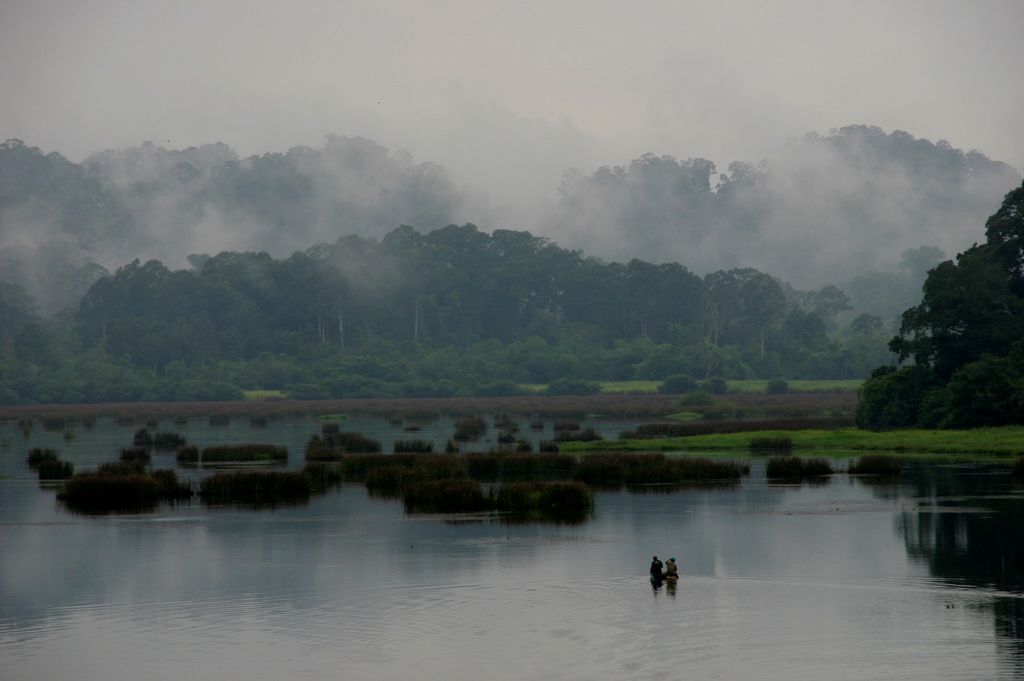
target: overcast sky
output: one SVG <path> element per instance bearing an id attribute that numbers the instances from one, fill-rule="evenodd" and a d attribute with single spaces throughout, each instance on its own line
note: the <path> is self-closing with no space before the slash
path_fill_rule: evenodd
<path id="1" fill-rule="evenodd" d="M 321 145 L 324 134 L 361 135 L 449 167 L 458 183 L 488 192 L 495 202 L 513 202 L 541 193 L 554 194 L 562 170 L 626 162 L 646 152 L 711 158 L 723 169 L 731 159 L 757 161 L 788 138 L 853 123 L 867 123 L 982 151 L 1019 168 L 1024 166 L 1024 1 L 958 2 L 715 2 L 477 1 L 205 0 L 2 0 L 0 14 L 0 138 L 15 137 L 78 161 L 90 152 L 152 140 L 170 148 L 223 140 L 242 154 L 282 151 L 296 144 Z"/>

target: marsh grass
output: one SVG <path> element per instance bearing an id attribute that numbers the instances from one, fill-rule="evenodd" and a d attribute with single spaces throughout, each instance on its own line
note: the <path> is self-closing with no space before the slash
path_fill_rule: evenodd
<path id="1" fill-rule="evenodd" d="M 235 503 L 261 505 L 272 505 L 283 502 L 308 500 L 314 490 L 310 475 L 300 471 L 238 471 L 221 473 L 207 477 L 200 483 L 199 494 L 204 503 Z"/>
<path id="2" fill-rule="evenodd" d="M 408 513 L 460 513 L 485 511 L 489 508 L 488 499 L 484 496 L 480 483 L 469 479 L 446 479 L 415 482 L 405 487 L 402 492 L 402 500 Z"/>
<path id="3" fill-rule="evenodd" d="M 591 427 L 589 427 L 581 431 L 569 432 L 571 431 L 557 431 L 555 435 L 555 442 L 561 442 L 575 441 L 580 442 L 593 442 L 605 439 Z"/>
<path id="4" fill-rule="evenodd" d="M 895 456 L 880 454 L 863 455 L 848 466 L 848 474 L 861 475 L 873 475 L 893 477 L 901 475 L 902 461 Z"/>
<path id="5" fill-rule="evenodd" d="M 749 446 L 750 451 L 757 454 L 787 452 L 792 451 L 793 445 L 792 438 L 775 436 L 776 437 L 757 437 L 751 438 Z"/>
<path id="6" fill-rule="evenodd" d="M 152 438 L 152 446 L 159 450 L 175 450 L 187 444 L 187 440 L 182 436 L 174 432 L 156 432 Z"/>
<path id="7" fill-rule="evenodd" d="M 766 464 L 766 476 L 770 479 L 793 480 L 828 476 L 834 473 L 834 469 L 828 460 L 821 458 L 802 458 L 797 456 L 771 457 Z"/>
<path id="8" fill-rule="evenodd" d="M 543 453 L 556 453 L 560 452 L 558 443 L 554 441 L 543 440 L 538 443 L 538 452 Z"/>
<path id="9" fill-rule="evenodd" d="M 568 455 L 520 453 L 487 453 L 466 455 L 464 459 L 470 477 L 477 480 L 489 481 L 504 480 L 536 480 L 570 476 L 576 464 L 576 458 Z"/>
<path id="10" fill-rule="evenodd" d="M 534 482 L 514 482 L 503 484 L 492 497 L 491 504 L 494 509 L 514 514 L 526 520 L 550 520 L 568 522 L 582 522 L 592 513 L 594 506 L 594 498 L 592 490 L 586 484 L 570 481 Z"/>
<path id="11" fill-rule="evenodd" d="M 555 433 L 562 432 L 570 432 L 579 431 L 581 427 L 581 423 L 574 421 L 556 421 L 553 425 L 553 430 Z"/>
<path id="12" fill-rule="evenodd" d="M 433 443 L 427 440 L 413 439 L 408 440 L 396 440 L 394 444 L 394 453 L 433 453 Z"/>
<path id="13" fill-rule="evenodd" d="M 144 427 L 135 432 L 133 436 L 133 445 L 139 447 L 150 447 L 153 443 L 152 436 L 148 428 Z"/>
<path id="14" fill-rule="evenodd" d="M 271 444 L 255 443 L 232 445 L 218 445 L 204 448 L 201 453 L 201 460 L 204 465 L 211 464 L 241 462 L 255 462 L 278 463 L 287 461 L 288 452 L 286 447 Z M 177 461 L 181 464 L 194 464 L 200 461 L 200 452 L 196 446 L 186 446 L 178 449 L 177 454 Z"/>
<path id="15" fill-rule="evenodd" d="M 143 446 L 133 446 L 121 450 L 120 455 L 120 460 L 123 462 L 136 462 L 144 464 L 148 464 L 150 461 L 150 454 L 148 448 Z"/>
<path id="16" fill-rule="evenodd" d="M 307 463 L 303 469 L 303 473 L 309 477 L 313 493 L 321 493 L 332 487 L 340 484 L 345 480 L 341 466 L 327 463 Z"/>
<path id="17" fill-rule="evenodd" d="M 188 499 L 192 494 L 191 488 L 186 484 L 179 482 L 174 470 L 160 470 L 147 473 L 137 469 L 118 468 L 116 463 L 110 467 L 101 467 L 95 472 L 78 473 L 67 480 L 58 495 L 59 499 L 74 511 L 89 513 L 103 513 L 119 511 L 134 512 L 152 509 L 162 500 Z"/>
<path id="18" fill-rule="evenodd" d="M 1016 478 L 1024 478 L 1024 457 L 1019 457 L 1013 465 L 1011 469 L 1012 475 Z"/>
<path id="19" fill-rule="evenodd" d="M 484 419 L 478 416 L 471 416 L 469 417 L 461 417 L 455 421 L 453 439 L 457 441 L 472 441 L 480 439 L 487 432 L 487 425 Z"/>
<path id="20" fill-rule="evenodd" d="M 584 456 L 573 471 L 573 479 L 592 485 L 606 487 L 620 487 L 624 485 L 678 484 L 686 483 L 737 480 L 749 473 L 749 466 L 744 463 L 728 461 L 714 461 L 704 458 L 669 458 L 661 454 L 610 453 Z"/>

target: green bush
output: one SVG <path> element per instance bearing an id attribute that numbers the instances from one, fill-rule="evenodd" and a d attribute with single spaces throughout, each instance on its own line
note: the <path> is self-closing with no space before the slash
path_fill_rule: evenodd
<path id="1" fill-rule="evenodd" d="M 678 374 L 667 377 L 658 388 L 659 393 L 666 394 L 683 394 L 692 392 L 698 388 L 698 384 L 691 376 L 684 374 Z"/>
<path id="2" fill-rule="evenodd" d="M 768 381 L 766 385 L 766 394 L 776 395 L 787 394 L 790 390 L 788 382 L 784 380 L 777 379 Z"/>

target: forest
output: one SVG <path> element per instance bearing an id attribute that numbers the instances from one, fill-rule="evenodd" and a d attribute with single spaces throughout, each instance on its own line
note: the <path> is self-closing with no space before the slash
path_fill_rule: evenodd
<path id="1" fill-rule="evenodd" d="M 712 379 L 863 379 L 875 368 L 923 354 L 910 340 L 887 346 L 904 310 L 918 303 L 929 271 L 947 258 L 943 248 L 959 244 L 1021 177 L 1015 170 L 982 154 L 867 126 L 848 126 L 825 136 L 809 135 L 759 164 L 735 162 L 722 174 L 707 159 L 646 155 L 622 166 L 567 172 L 552 210 L 539 217 L 536 231 L 457 225 L 455 217 L 476 212 L 494 221 L 494 211 L 451 181 L 445 169 L 361 138 L 329 136 L 325 146 L 243 158 L 222 143 L 171 151 L 154 145 L 101 152 L 77 163 L 13 139 L 0 146 L 0 404 L 237 399 L 251 390 L 302 398 L 481 395 L 514 395 L 538 385 L 554 393 L 593 393 L 599 381 L 650 380 L 685 386 Z M 901 338 L 916 333 L 904 315 Z"/>

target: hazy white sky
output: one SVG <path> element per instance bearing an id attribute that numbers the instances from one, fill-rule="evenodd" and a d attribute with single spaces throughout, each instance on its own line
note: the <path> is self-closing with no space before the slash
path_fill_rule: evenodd
<path id="1" fill-rule="evenodd" d="M 787 138 L 853 123 L 868 123 L 980 151 L 1020 168 L 1024 166 L 1023 1 L 747 2 L 448 1 L 410 2 L 299 0 L 2 0 L 0 14 L 0 138 L 14 137 L 77 160 L 94 151 L 151 141 L 176 147 L 223 140 L 243 154 L 280 151 L 297 144 L 320 145 L 325 134 L 362 135 L 448 167 L 458 182 L 486 190 L 498 203 L 555 191 L 562 169 L 625 162 L 646 152 L 711 158 L 723 169 L 731 159 L 758 160 Z"/>

